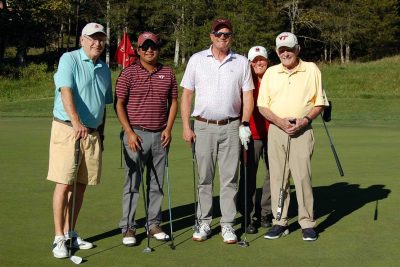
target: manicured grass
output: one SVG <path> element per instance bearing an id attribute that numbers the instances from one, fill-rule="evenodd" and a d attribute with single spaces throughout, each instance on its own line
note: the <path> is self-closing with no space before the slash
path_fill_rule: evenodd
<path id="1" fill-rule="evenodd" d="M 147 243 L 141 226 L 138 230 L 140 244 L 136 247 L 128 248 L 121 245 L 121 236 L 116 228 L 121 214 L 121 194 L 124 170 L 120 169 L 120 145 L 118 137 L 120 127 L 116 119 L 111 118 L 107 124 L 102 183 L 98 186 L 88 188 L 84 204 L 77 228 L 84 237 L 97 245 L 94 249 L 75 253 L 86 259 L 85 266 L 253 266 L 257 265 L 276 266 L 397 266 L 400 259 L 398 248 L 400 244 L 400 234 L 396 229 L 400 222 L 398 210 L 400 187 L 398 176 L 398 154 L 400 125 L 389 123 L 352 125 L 352 120 L 328 123 L 328 125 L 345 172 L 345 178 L 339 176 L 322 124 L 317 120 L 314 125 L 317 142 L 313 159 L 313 179 L 318 227 L 322 234 L 317 242 L 307 243 L 301 240 L 301 233 L 296 222 L 296 217 L 292 217 L 290 227 L 292 233 L 286 237 L 275 241 L 263 240 L 264 228 L 257 235 L 247 235 L 251 246 L 243 249 L 235 245 L 224 245 L 219 234 L 218 223 L 219 215 L 214 221 L 214 234 L 211 239 L 201 243 L 191 241 L 193 219 L 193 184 L 191 155 L 190 148 L 181 140 L 181 125 L 179 119 L 174 128 L 174 137 L 170 152 L 170 174 L 176 250 L 172 251 L 166 244 L 151 240 L 151 246 L 156 250 L 150 254 L 141 253 Z M 51 205 L 53 184 L 46 179 L 51 118 L 0 118 L 0 146 L 3 150 L 0 154 L 0 202 L 2 226 L 0 232 L 0 261 L 2 266 L 71 266 L 71 261 L 54 259 L 51 253 L 51 244 L 53 236 L 52 211 Z M 140 198 L 137 215 L 139 222 L 143 223 L 143 204 Z M 163 203 L 164 223 L 168 221 L 167 212 L 167 197 Z M 219 182 L 216 178 L 214 195 L 218 195 Z M 263 171 L 259 175 L 259 185 Z M 169 225 L 163 224 L 167 231 Z M 241 228 L 238 223 L 235 228 Z"/>

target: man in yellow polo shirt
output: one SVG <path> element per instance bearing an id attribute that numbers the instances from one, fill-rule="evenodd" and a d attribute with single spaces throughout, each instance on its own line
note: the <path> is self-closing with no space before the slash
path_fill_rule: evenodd
<path id="1" fill-rule="evenodd" d="M 262 115 L 271 122 L 268 134 L 268 152 L 270 172 L 271 192 L 271 204 L 274 217 L 273 226 L 265 235 L 265 239 L 276 239 L 289 233 L 288 226 L 288 208 L 290 200 L 290 187 L 289 176 L 291 175 L 295 184 L 298 207 L 298 221 L 302 229 L 304 241 L 315 241 L 318 236 L 314 228 L 316 223 L 313 212 L 313 195 L 311 181 L 311 157 L 313 152 L 314 138 L 311 123 L 323 110 L 329 104 L 322 86 L 321 75 L 320 71 L 314 63 L 302 61 L 299 57 L 300 48 L 296 36 L 289 32 L 283 32 L 276 37 L 276 51 L 280 59 L 281 64 L 268 68 L 261 82 L 257 104 Z M 281 195 L 283 201 L 278 201 Z"/>

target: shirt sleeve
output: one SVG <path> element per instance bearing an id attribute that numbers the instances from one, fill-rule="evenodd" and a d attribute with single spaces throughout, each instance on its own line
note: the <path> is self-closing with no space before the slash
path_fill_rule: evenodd
<path id="1" fill-rule="evenodd" d="M 186 89 L 193 90 L 195 90 L 195 72 L 196 62 L 195 58 L 196 56 L 195 55 L 190 58 L 185 70 L 180 86 Z"/>
<path id="2" fill-rule="evenodd" d="M 57 92 L 58 91 L 60 91 L 61 87 L 73 88 L 75 83 L 74 74 L 73 60 L 70 54 L 68 53 L 64 53 L 60 59 L 57 71 L 54 76 L 54 80 Z"/>
<path id="3" fill-rule="evenodd" d="M 245 64 L 245 72 L 243 84 L 242 89 L 244 92 L 254 90 L 254 85 L 252 77 L 250 64 L 248 61 L 248 64 Z"/>
<path id="4" fill-rule="evenodd" d="M 178 93 L 176 77 L 172 69 L 171 70 L 171 94 L 172 98 L 178 98 Z"/>
<path id="5" fill-rule="evenodd" d="M 257 106 L 269 108 L 269 99 L 270 99 L 268 91 L 268 85 L 269 73 L 268 68 L 266 72 L 263 76 L 260 85 L 259 89 L 259 93 L 257 101 Z"/>
<path id="6" fill-rule="evenodd" d="M 324 89 L 323 89 L 321 73 L 318 67 L 313 63 L 315 70 L 315 86 L 316 90 L 314 106 L 329 106 L 329 103 Z"/>
<path id="7" fill-rule="evenodd" d="M 130 75 L 128 75 L 128 68 L 124 69 L 121 73 L 117 80 L 116 84 L 115 93 L 118 99 L 120 99 L 125 102 L 127 101 L 129 94 L 130 82 L 130 78 L 129 80 Z"/>

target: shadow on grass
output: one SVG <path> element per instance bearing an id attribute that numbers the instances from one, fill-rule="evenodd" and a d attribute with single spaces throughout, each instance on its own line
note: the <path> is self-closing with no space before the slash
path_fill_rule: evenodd
<path id="1" fill-rule="evenodd" d="M 387 198 L 392 190 L 384 189 L 385 185 L 372 185 L 367 188 L 362 188 L 357 184 L 350 184 L 345 182 L 341 182 L 326 186 L 313 187 L 314 196 L 315 218 L 317 219 L 328 215 L 323 221 L 319 221 L 316 229 L 320 234 L 346 216 L 361 208 L 372 201 L 376 203 L 374 212 L 371 215 L 371 220 L 378 220 L 378 201 Z M 190 233 L 195 222 L 194 213 L 194 204 L 192 203 L 171 208 L 173 220 L 173 227 L 174 233 L 181 230 L 187 229 L 174 237 L 175 241 L 175 247 L 191 239 L 191 237 L 187 238 L 176 243 L 176 239 L 190 231 Z M 118 227 L 109 231 L 87 238 L 87 241 L 94 242 L 117 235 L 121 235 L 121 231 Z M 297 202 L 294 190 L 291 194 L 291 201 L 288 213 L 289 218 L 293 218 L 297 216 Z M 213 196 L 213 218 L 217 218 L 221 216 L 219 202 L 219 196 Z M 162 220 L 164 223 L 163 227 L 165 231 L 169 233 L 169 214 L 167 209 L 162 212 Z M 147 242 L 147 237 L 144 231 L 136 236 L 139 245 L 142 242 Z M 298 222 L 294 222 L 289 225 L 290 232 L 294 232 L 300 228 Z M 212 231 L 211 236 L 219 234 L 220 228 L 217 222 L 212 227 Z M 145 226 L 145 219 L 141 218 L 136 221 L 140 228 Z M 153 247 L 158 247 L 168 243 L 166 242 L 156 243 L 152 242 Z M 239 237 L 243 234 L 242 226 L 237 232 Z M 237 224 L 242 222 L 243 216 L 237 219 Z M 257 196 L 261 195 L 261 189 L 257 189 Z M 259 204 L 259 196 L 257 202 Z"/>
<path id="2" fill-rule="evenodd" d="M 340 182 L 327 186 L 313 187 L 314 199 L 314 208 L 315 218 L 317 221 L 316 229 L 318 233 L 322 233 L 327 229 L 332 226 L 346 216 L 361 208 L 368 203 L 375 202 L 375 210 L 371 214 L 371 220 L 378 220 L 378 201 L 386 198 L 390 195 L 391 190 L 385 188 L 385 185 L 372 185 L 366 188 L 360 188 L 360 184 L 350 184 L 346 182 Z M 295 192 L 291 192 L 291 201 L 288 212 L 289 218 L 297 217 L 297 209 L 298 209 Z M 297 222 L 294 222 L 289 225 L 289 232 L 297 231 L 300 227 Z M 327 217 L 322 220 L 318 219 L 327 215 Z"/>

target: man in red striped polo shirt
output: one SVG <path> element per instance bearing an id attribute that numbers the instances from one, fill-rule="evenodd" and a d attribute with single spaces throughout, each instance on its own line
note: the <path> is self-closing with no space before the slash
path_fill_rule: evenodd
<path id="1" fill-rule="evenodd" d="M 166 158 L 171 140 L 171 132 L 177 112 L 177 101 L 178 95 L 176 79 L 171 68 L 158 63 L 160 51 L 160 43 L 158 37 L 150 32 L 145 32 L 138 37 L 138 48 L 139 60 L 134 64 L 124 69 L 121 73 L 116 84 L 116 112 L 124 132 L 123 137 L 126 175 L 123 191 L 123 214 L 119 224 L 123 234 L 123 245 L 132 246 L 136 244 L 135 231 L 136 223 L 134 217 L 139 197 L 139 188 L 142 171 L 145 165 L 147 170 L 146 183 L 148 187 L 148 234 L 159 240 L 169 240 L 169 236 L 160 228 L 161 218 L 161 207 L 163 196 L 162 190 Z"/>

